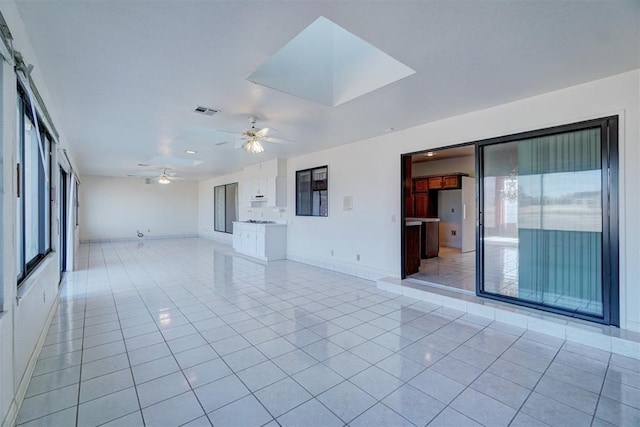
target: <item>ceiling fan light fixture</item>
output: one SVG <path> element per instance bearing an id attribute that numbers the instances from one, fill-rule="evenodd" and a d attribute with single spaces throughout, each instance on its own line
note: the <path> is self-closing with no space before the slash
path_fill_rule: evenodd
<path id="1" fill-rule="evenodd" d="M 246 151 L 250 153 L 255 154 L 260 153 L 264 151 L 264 148 L 258 139 L 252 139 L 254 138 L 250 139 L 242 145 L 242 148 Z"/>
<path id="2" fill-rule="evenodd" d="M 158 178 L 158 183 L 161 184 L 169 184 L 171 182 L 166 175 L 163 175 Z"/>

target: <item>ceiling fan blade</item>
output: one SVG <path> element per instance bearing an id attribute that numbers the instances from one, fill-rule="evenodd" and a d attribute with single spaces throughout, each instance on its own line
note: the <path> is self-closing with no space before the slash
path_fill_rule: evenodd
<path id="1" fill-rule="evenodd" d="M 271 128 L 264 128 L 259 130 L 258 130 L 254 133 L 256 137 L 261 138 L 262 138 L 266 137 Z"/>

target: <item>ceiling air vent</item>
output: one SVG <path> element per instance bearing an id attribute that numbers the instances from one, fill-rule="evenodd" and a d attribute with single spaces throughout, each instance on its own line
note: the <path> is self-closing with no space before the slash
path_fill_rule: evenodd
<path id="1" fill-rule="evenodd" d="M 212 108 L 201 106 L 197 106 L 194 110 L 194 112 L 205 115 L 210 116 L 211 116 L 220 111 Z"/>

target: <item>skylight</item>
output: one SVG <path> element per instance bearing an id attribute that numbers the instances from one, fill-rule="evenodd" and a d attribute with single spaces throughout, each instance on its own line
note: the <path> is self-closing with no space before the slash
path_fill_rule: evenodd
<path id="1" fill-rule="evenodd" d="M 320 17 L 278 51 L 249 76 L 247 80 L 296 96 L 334 107 L 380 88 L 415 73 L 415 71 L 353 34 L 324 17 Z"/>

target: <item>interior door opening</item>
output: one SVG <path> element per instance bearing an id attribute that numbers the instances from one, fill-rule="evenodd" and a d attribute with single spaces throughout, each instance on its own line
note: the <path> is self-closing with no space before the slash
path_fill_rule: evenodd
<path id="1" fill-rule="evenodd" d="M 405 277 L 432 285 L 445 286 L 453 290 L 469 293 L 476 293 L 476 160 L 474 143 L 465 145 L 426 151 L 405 155 L 403 165 L 405 178 L 403 187 L 405 243 L 403 247 L 405 259 Z"/>
<path id="2" fill-rule="evenodd" d="M 613 116 L 472 142 L 465 145 L 402 155 L 402 278 L 451 289 L 518 305 L 619 327 L 618 153 L 618 118 Z"/>

